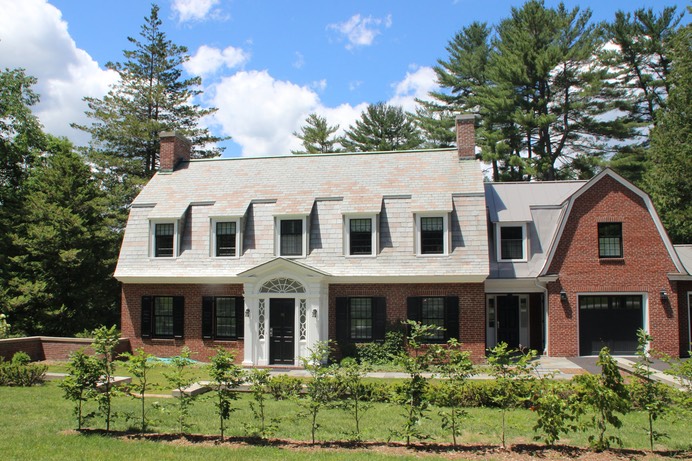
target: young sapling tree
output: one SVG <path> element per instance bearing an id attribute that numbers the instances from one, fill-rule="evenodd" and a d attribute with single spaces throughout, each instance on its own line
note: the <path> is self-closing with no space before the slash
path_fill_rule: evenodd
<path id="1" fill-rule="evenodd" d="M 76 402 L 74 412 L 77 418 L 77 430 L 81 431 L 87 419 L 94 414 L 83 414 L 83 404 L 96 394 L 96 389 L 101 373 L 100 363 L 95 358 L 84 353 L 82 349 L 70 354 L 68 365 L 68 376 L 58 384 L 63 390 L 65 399 Z"/>
<path id="2" fill-rule="evenodd" d="M 112 402 L 113 398 L 117 392 L 116 388 L 113 384 L 115 373 L 115 357 L 116 349 L 119 344 L 120 334 L 115 325 L 109 328 L 102 326 L 94 330 L 92 347 L 95 353 L 100 366 L 101 380 L 101 391 L 97 396 L 100 411 L 105 418 L 106 426 L 106 431 L 109 433 L 113 415 L 112 412 Z"/>
<path id="3" fill-rule="evenodd" d="M 224 441 L 225 423 L 230 417 L 231 413 L 238 409 L 232 406 L 232 401 L 237 399 L 236 388 L 242 384 L 245 379 L 243 371 L 234 361 L 236 356 L 222 348 L 218 348 L 216 354 L 211 357 L 211 362 L 209 368 L 209 373 L 212 381 L 211 385 L 216 394 L 216 400 L 215 404 L 219 418 L 221 441 Z"/>
<path id="4" fill-rule="evenodd" d="M 171 371 L 164 373 L 164 376 L 171 387 L 176 390 L 176 416 L 179 434 L 184 434 L 186 430 L 190 428 L 188 421 L 190 410 L 196 398 L 188 389 L 194 382 L 194 379 L 189 370 L 192 363 L 190 349 L 185 345 L 181 351 L 180 355 L 171 358 Z"/>
<path id="5" fill-rule="evenodd" d="M 149 372 L 154 366 L 153 360 L 154 356 L 145 352 L 143 348 L 137 348 L 134 354 L 128 353 L 122 353 L 120 357 L 126 358 L 125 367 L 127 370 L 136 380 L 131 385 L 131 389 L 135 392 L 132 395 L 140 400 L 141 412 L 141 419 L 140 432 L 146 432 L 148 424 L 146 417 L 145 394 L 149 387 Z"/>

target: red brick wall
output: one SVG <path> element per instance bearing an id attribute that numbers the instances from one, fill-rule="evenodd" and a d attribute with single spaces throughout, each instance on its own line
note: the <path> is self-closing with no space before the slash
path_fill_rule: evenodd
<path id="1" fill-rule="evenodd" d="M 243 286 L 239 284 L 235 285 L 214 285 L 168 284 L 159 285 L 149 284 L 122 284 L 122 303 L 121 326 L 123 336 L 129 338 L 133 350 L 142 346 L 148 353 L 161 357 L 169 357 L 179 355 L 183 346 L 187 346 L 193 353 L 192 359 L 208 362 L 210 357 L 214 355 L 216 347 L 222 347 L 227 350 L 235 353 L 236 362 L 240 363 L 243 359 L 243 340 L 231 341 L 222 341 L 202 339 L 202 296 L 243 296 Z M 184 327 L 184 337 L 180 339 L 165 339 L 141 338 L 141 296 L 185 296 L 184 310 L 185 314 Z"/>
<path id="2" fill-rule="evenodd" d="M 470 351 L 474 360 L 479 361 L 485 357 L 485 299 L 484 284 L 357 284 L 329 285 L 329 338 L 336 338 L 336 297 L 366 296 L 386 296 L 387 321 L 390 323 L 405 320 L 407 316 L 407 298 L 415 296 L 459 296 L 459 322 L 460 340 L 463 344 L 465 349 Z"/>
<path id="3" fill-rule="evenodd" d="M 19 351 L 27 352 L 33 361 L 42 360 L 66 360 L 72 352 L 83 348 L 87 354 L 93 354 L 93 350 L 91 346 L 92 339 L 74 338 L 50 337 L 25 337 L 0 340 L 0 356 L 9 361 L 14 354 Z M 129 339 L 121 338 L 120 342 L 116 349 L 117 354 L 130 351 Z"/>
<path id="4" fill-rule="evenodd" d="M 548 273 L 559 274 L 559 281 L 548 284 L 549 296 L 549 356 L 578 356 L 578 293 L 617 292 L 648 293 L 649 330 L 654 340 L 652 348 L 676 356 L 680 351 L 678 299 L 674 284 L 668 280 L 667 273 L 676 271 L 653 220 L 640 197 L 609 176 L 605 176 L 575 201 Z M 623 259 L 599 259 L 597 226 L 598 222 L 622 222 L 623 246 Z M 670 300 L 663 304 L 660 297 L 660 289 L 666 289 Z M 560 293 L 563 289 L 567 293 L 568 299 L 565 303 L 560 300 Z"/>

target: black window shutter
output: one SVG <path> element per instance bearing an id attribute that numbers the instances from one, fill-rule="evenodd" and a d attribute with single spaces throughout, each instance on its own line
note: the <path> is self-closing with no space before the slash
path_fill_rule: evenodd
<path id="1" fill-rule="evenodd" d="M 422 297 L 409 297 L 407 300 L 407 319 L 416 321 L 420 322 L 422 317 L 421 311 L 422 307 Z"/>
<path id="2" fill-rule="evenodd" d="M 175 296 L 177 297 L 173 297 L 173 334 L 175 338 L 182 338 L 184 334 L 184 297 L 180 296 Z"/>
<path id="3" fill-rule="evenodd" d="M 244 338 L 244 297 L 236 297 L 235 299 L 236 335 L 239 340 Z"/>
<path id="4" fill-rule="evenodd" d="M 459 298 L 455 296 L 445 297 L 445 341 L 454 338 L 459 339 Z"/>
<path id="5" fill-rule="evenodd" d="M 373 331 L 372 329 L 373 340 L 385 340 L 386 316 L 386 297 L 377 297 L 373 299 Z"/>
<path id="6" fill-rule="evenodd" d="M 336 337 L 338 341 L 348 341 L 350 334 L 350 327 L 348 319 L 348 297 L 336 297 Z"/>
<path id="7" fill-rule="evenodd" d="M 202 337 L 205 339 L 211 339 L 213 336 L 213 326 L 214 304 L 214 297 L 203 297 L 202 304 Z"/>
<path id="8" fill-rule="evenodd" d="M 152 311 L 153 297 L 147 296 L 143 296 L 141 304 L 141 338 L 150 338 L 152 334 Z"/>

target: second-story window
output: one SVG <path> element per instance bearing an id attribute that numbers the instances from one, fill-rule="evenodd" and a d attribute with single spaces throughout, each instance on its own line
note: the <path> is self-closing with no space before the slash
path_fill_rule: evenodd
<path id="1" fill-rule="evenodd" d="M 355 217 L 349 217 L 345 218 L 345 254 L 349 256 L 374 256 L 377 250 L 376 245 L 377 237 L 375 216 L 357 216 Z"/>
<path id="2" fill-rule="evenodd" d="M 524 227 L 520 225 L 501 225 L 499 228 L 499 246 L 500 260 L 506 261 L 515 260 L 522 260 L 526 259 L 524 252 L 525 243 L 524 232 Z"/>
<path id="3" fill-rule="evenodd" d="M 280 222 L 279 246 L 280 256 L 304 256 L 303 233 L 303 219 L 282 219 Z"/>
<path id="4" fill-rule="evenodd" d="M 622 223 L 618 222 L 607 222 L 605 223 L 598 223 L 598 232 L 599 258 L 623 258 L 622 228 Z"/>
<path id="5" fill-rule="evenodd" d="M 424 255 L 444 255 L 448 253 L 447 232 L 447 220 L 446 216 L 418 216 L 417 226 L 418 230 L 417 250 L 417 254 Z"/>
<path id="6" fill-rule="evenodd" d="M 175 254 L 174 248 L 175 236 L 175 225 L 172 223 L 158 223 L 154 225 L 154 257 L 173 257 Z"/>
<path id="7" fill-rule="evenodd" d="M 216 242 L 215 253 L 217 257 L 235 257 L 237 254 L 237 223 L 233 221 L 229 222 L 216 222 L 215 234 Z"/>

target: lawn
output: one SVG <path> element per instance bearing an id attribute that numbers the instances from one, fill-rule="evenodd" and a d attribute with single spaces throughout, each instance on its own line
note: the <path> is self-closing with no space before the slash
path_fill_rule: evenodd
<path id="1" fill-rule="evenodd" d="M 104 423 L 100 418 L 89 422 L 90 431 L 77 433 L 72 403 L 64 400 L 56 381 L 32 388 L 0 388 L 0 458 L 11 460 L 129 460 L 148 459 L 167 460 L 267 459 L 377 460 L 382 459 L 530 459 L 531 454 L 543 457 L 560 457 L 560 452 L 545 452 L 537 445 L 530 445 L 535 415 L 527 410 L 516 410 L 509 413 L 508 442 L 516 447 L 511 453 L 498 450 L 500 414 L 497 410 L 478 408 L 469 409 L 469 416 L 463 423 L 465 428 L 461 443 L 474 446 L 455 453 L 446 446 L 452 439 L 441 427 L 437 408 L 429 412 L 431 419 L 423 423 L 423 428 L 430 436 L 426 450 L 409 450 L 396 443 L 402 439 L 394 437 L 392 445 L 386 445 L 392 430 L 400 426 L 403 420 L 400 409 L 395 404 L 377 404 L 364 417 L 363 439 L 376 443 L 363 448 L 346 448 L 341 444 L 329 449 L 311 448 L 305 442 L 311 434 L 305 418 L 297 417 L 298 407 L 294 401 L 268 401 L 268 415 L 279 419 L 279 427 L 275 437 L 283 441 L 264 445 L 247 443 L 242 422 L 251 420 L 248 395 L 237 401 L 238 410 L 232 415 L 226 430 L 233 443 L 217 444 L 213 440 L 218 431 L 218 420 L 209 394 L 198 399 L 192 409 L 189 420 L 192 424 L 191 433 L 207 435 L 187 438 L 160 437 L 155 441 L 123 436 L 126 431 L 132 431 L 137 422 L 138 401 L 126 396 L 116 398 L 113 409 L 119 414 L 113 425 L 116 435 L 102 434 Z M 643 452 L 646 448 L 645 416 L 638 412 L 625 416 L 623 428 L 615 433 L 621 437 L 626 448 L 636 450 L 616 454 L 628 458 L 645 459 L 672 458 L 672 451 L 690 450 L 689 425 L 683 421 L 676 421 L 673 415 L 659 422 L 659 428 L 671 437 L 657 445 L 659 456 L 647 458 Z M 317 431 L 318 439 L 324 441 L 347 441 L 354 424 L 343 411 L 333 409 L 320 412 L 321 427 Z M 176 401 L 169 398 L 152 398 L 148 400 L 149 415 L 154 421 L 152 432 L 170 434 L 176 431 L 174 415 L 151 408 L 155 402 L 167 407 Z M 608 459 L 616 453 L 597 455 L 578 450 L 561 453 L 566 456 L 588 459 Z M 578 433 L 564 439 L 560 443 L 574 446 L 587 447 L 586 434 Z M 675 455 L 675 459 L 692 456 L 689 452 Z"/>

